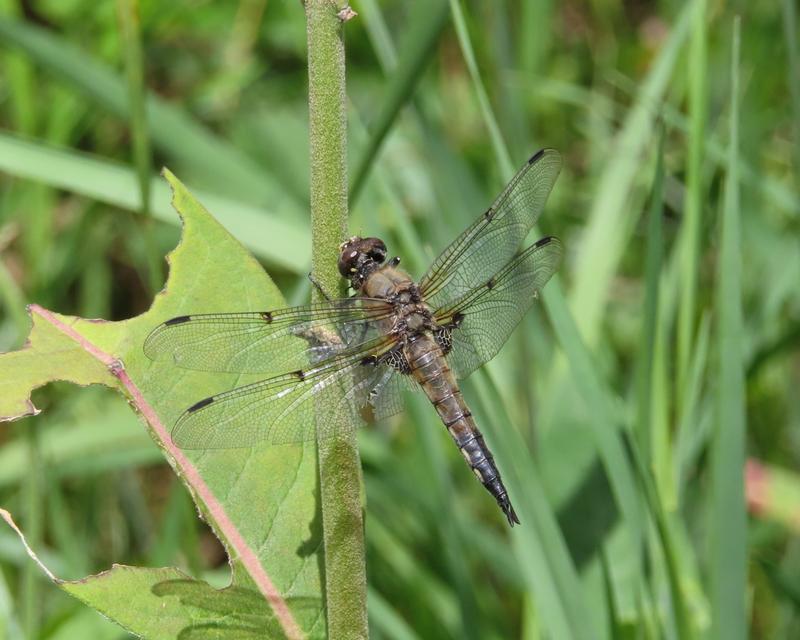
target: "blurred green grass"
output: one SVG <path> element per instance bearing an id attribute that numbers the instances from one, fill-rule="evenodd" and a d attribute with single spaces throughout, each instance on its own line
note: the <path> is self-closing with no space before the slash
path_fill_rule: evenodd
<path id="1" fill-rule="evenodd" d="M 523 526 L 509 532 L 424 402 L 412 402 L 405 416 L 361 434 L 367 494 L 371 634 L 374 638 L 717 637 L 793 638 L 800 635 L 798 519 L 800 388 L 799 81 L 795 5 L 694 3 L 412 2 L 366 0 L 352 3 L 361 16 L 347 25 L 351 173 L 359 190 L 352 212 L 351 231 L 382 236 L 417 277 L 440 249 L 490 202 L 513 168 L 542 145 L 561 149 L 566 165 L 543 216 L 542 232 L 560 235 L 568 251 L 562 272 L 495 361 L 465 386 L 522 515 Z M 169 166 L 260 259 L 291 300 L 307 297 L 308 244 L 305 26 L 299 5 L 255 0 L 226 3 L 19 3 L 1 0 L 0 16 L 0 349 L 17 348 L 26 336 L 25 301 L 63 312 L 120 319 L 146 310 L 164 266 L 160 259 L 177 240 L 177 223 L 154 168 Z M 0 504 L 11 510 L 59 575 L 75 578 L 116 563 L 177 564 L 196 572 L 225 573 L 224 558 L 176 482 L 119 397 L 97 390 L 54 385 L 37 393 L 44 414 L 2 430 Z M 126 637 L 45 582 L 8 533 L 0 536 L 0 636 L 29 638 Z M 732 64 L 733 20 L 738 10 L 742 19 L 739 63 Z M 139 32 L 118 10 L 138 6 Z"/>

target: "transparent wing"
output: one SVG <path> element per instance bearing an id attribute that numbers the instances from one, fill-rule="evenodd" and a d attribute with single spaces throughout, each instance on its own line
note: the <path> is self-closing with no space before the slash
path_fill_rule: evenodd
<path id="1" fill-rule="evenodd" d="M 354 297 L 310 305 L 263 312 L 223 313 L 179 316 L 166 321 L 151 332 L 144 344 L 145 355 L 154 360 L 171 359 L 174 364 L 183 368 L 208 371 L 242 373 L 274 373 L 303 368 L 347 349 L 354 349 L 376 337 L 379 322 L 391 314 L 391 308 L 384 300 Z"/>
<path id="2" fill-rule="evenodd" d="M 484 363 L 494 357 L 527 311 L 538 297 L 540 291 L 559 266 L 563 252 L 561 243 L 556 237 L 547 237 L 529 247 L 513 259 L 495 275 L 449 304 L 437 310 L 434 314 L 436 322 L 451 329 L 448 336 L 451 346 L 447 359 L 458 378 L 464 378 Z"/>
<path id="3" fill-rule="evenodd" d="M 385 364 L 381 364 L 382 370 L 371 392 L 369 401 L 372 406 L 373 415 L 376 420 L 383 420 L 399 413 L 404 409 L 406 391 L 418 391 L 422 389 L 411 376 L 398 373 L 395 369 Z"/>
<path id="4" fill-rule="evenodd" d="M 471 225 L 436 259 L 419 284 L 424 298 L 432 308 L 437 308 L 463 295 L 474 287 L 480 285 L 504 266 L 518 250 L 522 242 L 539 217 L 561 167 L 561 156 L 555 149 L 544 149 L 533 156 L 517 173 L 489 209 Z"/>
<path id="5" fill-rule="evenodd" d="M 381 399 L 393 371 L 381 358 L 396 344 L 394 338 L 382 336 L 353 349 L 349 349 L 305 370 L 299 370 L 235 389 L 201 400 L 187 410 L 178 420 L 172 431 L 173 438 L 178 446 L 188 449 L 209 449 L 250 447 L 263 442 L 278 444 L 304 441 L 331 437 L 362 422 L 360 411 L 366 404 Z"/>

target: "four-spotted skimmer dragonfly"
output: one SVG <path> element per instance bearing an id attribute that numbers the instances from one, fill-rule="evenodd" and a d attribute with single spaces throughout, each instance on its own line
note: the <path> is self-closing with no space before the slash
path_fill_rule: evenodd
<path id="1" fill-rule="evenodd" d="M 496 500 L 511 525 L 519 523 L 496 464 L 459 389 L 458 382 L 496 355 L 561 261 L 562 245 L 556 237 L 546 237 L 520 252 L 520 245 L 539 217 L 562 165 L 559 152 L 546 148 L 529 159 L 496 200 L 436 260 L 418 283 L 398 267 L 399 257 L 386 261 L 387 249 L 381 239 L 354 237 L 342 244 L 337 268 L 356 293 L 353 297 L 276 310 L 179 316 L 160 324 L 147 338 L 144 351 L 151 359 L 170 358 L 177 366 L 204 371 L 277 374 L 255 383 L 205 398 L 187 409 L 171 432 L 178 447 L 197 449 L 249 447 L 265 442 L 284 443 L 328 437 L 359 422 L 360 410 L 369 404 L 379 420 L 401 410 L 403 388 L 422 388 L 473 472 Z"/>

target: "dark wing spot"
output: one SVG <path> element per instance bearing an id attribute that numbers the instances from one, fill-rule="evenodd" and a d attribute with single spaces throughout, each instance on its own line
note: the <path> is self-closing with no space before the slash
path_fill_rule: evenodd
<path id="1" fill-rule="evenodd" d="M 273 319 L 272 313 L 268 311 L 266 311 L 261 313 L 261 316 L 264 321 L 268 323 L 271 323 Z"/>
<path id="2" fill-rule="evenodd" d="M 465 316 L 461 311 L 455 313 L 452 317 L 451 323 L 454 327 L 458 327 L 463 321 Z"/>
<path id="3" fill-rule="evenodd" d="M 180 316 L 172 318 L 164 322 L 164 325 L 167 326 L 175 325 L 187 322 L 192 318 L 188 315 L 183 315 L 185 316 Z"/>
<path id="4" fill-rule="evenodd" d="M 495 212 L 494 208 L 490 207 L 486 211 L 484 215 L 487 220 L 491 220 L 495 213 Z"/>
<path id="5" fill-rule="evenodd" d="M 546 149 L 542 149 L 538 151 L 529 159 L 528 164 L 533 164 L 544 155 Z"/>
<path id="6" fill-rule="evenodd" d="M 290 373 L 295 376 L 300 380 L 303 381 L 305 378 L 305 373 L 301 370 L 297 370 Z"/>
<path id="7" fill-rule="evenodd" d="M 366 356 L 362 359 L 361 364 L 366 366 L 369 365 L 373 365 L 371 366 L 377 365 L 378 361 L 378 357 L 375 354 Z"/>
<path id="8" fill-rule="evenodd" d="M 486 285 L 489 290 L 493 289 L 495 283 L 494 278 L 490 278 L 487 282 Z"/>
<path id="9" fill-rule="evenodd" d="M 542 238 L 534 243 L 534 246 L 538 247 L 550 244 L 556 239 L 552 236 L 548 236 L 543 238 Z"/>
<path id="10" fill-rule="evenodd" d="M 187 412 L 190 413 L 194 412 L 214 402 L 214 397 L 208 397 L 201 400 L 196 403 L 188 408 Z"/>

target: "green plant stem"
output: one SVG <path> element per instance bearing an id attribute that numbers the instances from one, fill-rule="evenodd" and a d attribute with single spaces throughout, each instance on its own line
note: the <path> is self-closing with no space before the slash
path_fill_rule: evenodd
<path id="1" fill-rule="evenodd" d="M 309 82 L 310 178 L 310 196 L 312 231 L 312 274 L 325 291 L 341 293 L 343 285 L 335 267 L 339 244 L 345 238 L 347 230 L 347 202 L 345 57 L 341 13 L 346 4 L 329 0 L 306 0 Z M 318 450 L 325 561 L 325 592 L 328 638 L 367 638 L 365 555 L 363 530 L 361 466 L 354 429 L 342 429 L 345 435 L 321 441 Z"/>

